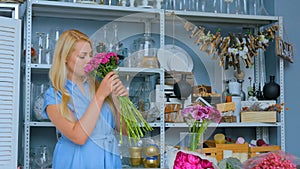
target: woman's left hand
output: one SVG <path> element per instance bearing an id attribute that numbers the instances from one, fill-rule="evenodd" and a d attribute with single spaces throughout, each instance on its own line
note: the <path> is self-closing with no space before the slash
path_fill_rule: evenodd
<path id="1" fill-rule="evenodd" d="M 129 95 L 128 91 L 124 85 L 122 83 L 119 78 L 118 78 L 114 80 L 113 89 L 112 93 L 114 94 L 112 95 L 119 96 L 127 96 Z"/>

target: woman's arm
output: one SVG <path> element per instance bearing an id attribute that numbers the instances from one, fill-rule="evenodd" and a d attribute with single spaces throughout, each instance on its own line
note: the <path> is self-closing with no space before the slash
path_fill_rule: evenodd
<path id="1" fill-rule="evenodd" d="M 106 76 L 101 82 L 96 92 L 94 97 L 91 101 L 87 109 L 84 114 L 79 120 L 75 121 L 70 121 L 64 117 L 60 111 L 59 105 L 49 105 L 46 110 L 50 119 L 55 126 L 60 131 L 73 142 L 80 145 L 84 144 L 93 131 L 96 125 L 99 118 L 104 101 L 106 97 L 110 95 L 113 90 L 114 86 L 120 82 L 119 77 L 113 73 L 115 72 L 109 72 Z M 74 118 L 70 110 L 67 114 Z"/>

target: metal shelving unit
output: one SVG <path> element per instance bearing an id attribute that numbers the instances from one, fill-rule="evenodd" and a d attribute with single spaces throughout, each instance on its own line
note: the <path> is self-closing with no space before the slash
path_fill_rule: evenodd
<path id="1" fill-rule="evenodd" d="M 274 23 L 282 24 L 282 18 L 274 16 L 254 16 L 246 15 L 222 14 L 199 12 L 195 12 L 177 11 L 154 9 L 136 8 L 113 6 L 90 4 L 84 4 L 53 1 L 44 1 L 31 0 L 27 1 L 26 22 L 24 35 L 25 35 L 26 58 L 25 69 L 25 96 L 24 143 L 24 168 L 29 169 L 29 160 L 30 144 L 31 140 L 30 136 L 31 128 L 38 127 L 55 127 L 51 122 L 40 122 L 32 121 L 30 116 L 31 110 L 31 105 L 30 100 L 32 75 L 33 77 L 35 73 L 44 73 L 48 71 L 51 65 L 39 64 L 31 64 L 30 50 L 32 42 L 32 27 L 37 23 L 33 23 L 33 17 L 47 17 L 61 19 L 78 19 L 96 21 L 107 21 L 116 20 L 122 22 L 142 22 L 146 19 L 152 19 L 152 21 L 159 24 L 160 42 L 160 46 L 165 45 L 165 26 L 167 22 L 171 22 L 168 16 L 175 14 L 191 22 L 217 24 L 229 26 L 239 26 L 257 28 Z M 269 137 L 268 128 L 279 128 L 281 133 L 281 146 L 284 151 L 285 147 L 284 108 L 280 115 L 281 121 L 276 123 L 232 123 L 210 124 L 210 127 L 222 127 L 227 128 L 232 127 L 236 128 L 251 127 L 256 128 L 257 134 L 257 138 Z M 160 117 L 160 121 L 152 123 L 150 123 L 151 127 L 160 127 L 160 140 L 161 144 L 160 149 L 161 154 L 165 153 L 165 127 L 187 127 L 186 123 L 164 123 L 164 105 L 162 104 Z M 123 68 L 121 68 L 119 72 L 126 73 L 134 72 L 136 73 L 141 72 L 142 75 L 146 76 L 155 73 L 160 75 L 160 91 L 164 92 L 164 70 L 160 69 Z M 283 61 L 280 60 L 279 74 L 281 90 L 280 101 L 282 104 L 284 101 L 284 89 L 283 91 L 284 82 Z M 165 168 L 165 157 L 161 155 L 161 168 Z M 282 36 L 282 30 L 280 30 L 279 36 Z M 124 18 L 122 20 L 117 20 L 122 17 Z M 135 15 L 133 14 L 139 13 L 139 15 Z"/>

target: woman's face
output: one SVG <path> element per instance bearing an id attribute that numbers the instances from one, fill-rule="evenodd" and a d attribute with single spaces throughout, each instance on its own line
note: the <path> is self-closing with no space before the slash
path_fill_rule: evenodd
<path id="1" fill-rule="evenodd" d="M 75 44 L 75 49 L 71 54 L 69 58 L 67 58 L 67 63 L 66 61 L 68 72 L 68 78 L 74 81 L 84 78 L 86 75 L 84 71 L 84 67 L 85 67 L 92 57 L 92 49 L 89 43 L 84 41 L 80 41 Z"/>

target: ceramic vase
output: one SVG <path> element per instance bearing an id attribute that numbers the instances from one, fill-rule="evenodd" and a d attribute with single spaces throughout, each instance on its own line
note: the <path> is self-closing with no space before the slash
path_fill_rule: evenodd
<path id="1" fill-rule="evenodd" d="M 267 100 L 276 100 L 277 98 L 280 94 L 280 87 L 275 81 L 275 77 L 276 76 L 272 75 L 270 77 L 270 82 L 265 84 L 263 88 L 264 99 L 265 98 Z"/>

